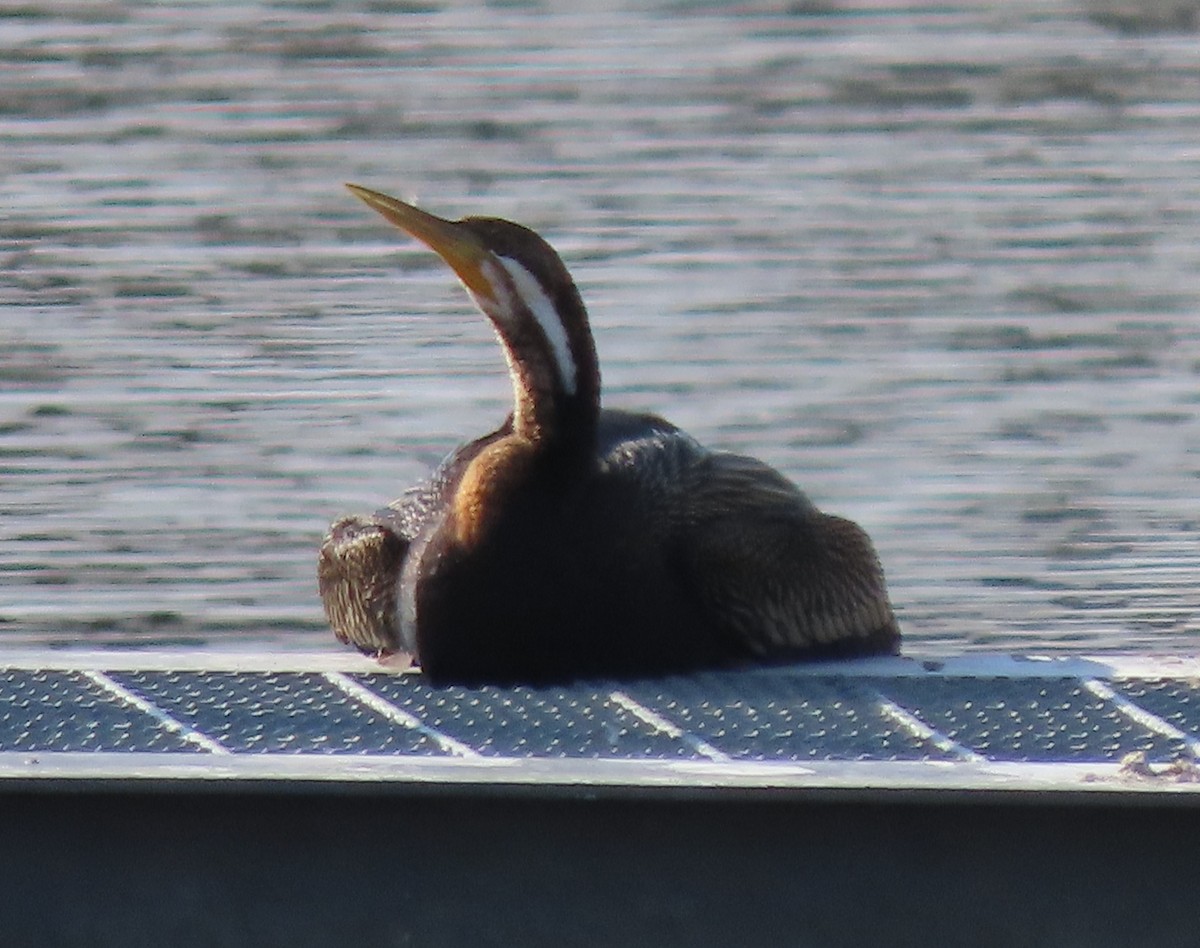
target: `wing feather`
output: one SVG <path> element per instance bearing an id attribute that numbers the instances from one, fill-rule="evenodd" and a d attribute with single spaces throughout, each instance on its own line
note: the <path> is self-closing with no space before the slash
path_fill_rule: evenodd
<path id="1" fill-rule="evenodd" d="M 718 623 L 757 657 L 790 652 L 847 653 L 896 651 L 899 635 L 878 558 L 866 533 L 851 521 L 821 513 L 797 487 L 768 465 L 746 456 L 713 453 L 689 466 L 680 494 L 681 506 L 673 533 L 674 555 L 681 575 Z"/>

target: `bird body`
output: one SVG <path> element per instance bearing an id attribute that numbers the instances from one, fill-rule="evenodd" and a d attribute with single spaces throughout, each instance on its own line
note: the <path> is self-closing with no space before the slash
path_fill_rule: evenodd
<path id="1" fill-rule="evenodd" d="M 565 268 L 546 242 L 521 226 L 492 219 L 441 220 L 377 192 L 351 187 L 359 197 L 443 255 L 496 328 L 514 384 L 514 411 L 498 429 L 453 451 L 432 477 L 371 517 L 338 520 L 322 545 L 318 573 L 327 615 L 338 638 L 374 655 L 407 654 L 433 679 L 471 682 L 560 680 L 584 676 L 636 676 L 760 661 L 896 651 L 900 639 L 877 557 L 866 534 L 852 522 L 823 514 L 788 479 L 756 459 L 708 450 L 658 416 L 600 409 L 599 371 L 585 309 Z"/>

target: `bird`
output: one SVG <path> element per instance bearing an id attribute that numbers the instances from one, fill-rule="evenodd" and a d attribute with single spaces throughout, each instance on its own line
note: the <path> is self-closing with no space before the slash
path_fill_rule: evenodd
<path id="1" fill-rule="evenodd" d="M 708 448 L 658 415 L 602 407 L 599 362 L 585 304 L 563 261 L 542 237 L 522 225 L 494 217 L 442 218 L 383 193 L 350 183 L 350 191 L 395 226 L 429 247 L 451 268 L 494 330 L 506 360 L 513 391 L 513 407 L 498 428 L 456 448 L 429 477 L 371 515 L 343 517 L 331 525 L 318 554 L 318 588 L 335 638 L 388 665 L 415 666 L 434 683 L 488 684 L 565 682 L 580 679 L 629 679 L 813 659 L 899 653 L 900 633 L 879 559 L 867 533 L 852 521 L 822 512 L 785 476 L 758 459 Z"/>

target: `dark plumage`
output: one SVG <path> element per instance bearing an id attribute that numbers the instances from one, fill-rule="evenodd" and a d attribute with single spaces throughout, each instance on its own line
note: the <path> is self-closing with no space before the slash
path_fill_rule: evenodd
<path id="1" fill-rule="evenodd" d="M 756 459 L 708 450 L 659 417 L 600 409 L 599 369 L 583 303 L 561 260 L 539 236 L 517 224 L 491 219 L 441 220 L 384 195 L 351 186 L 356 194 L 394 223 L 426 242 L 450 264 L 499 333 L 514 384 L 514 411 L 499 429 L 457 449 L 430 478 L 372 516 L 336 521 L 321 548 L 318 573 L 325 610 L 338 639 L 376 656 L 406 652 L 435 680 L 534 681 L 598 675 L 634 676 L 747 662 L 896 652 L 900 638 L 877 557 L 867 535 L 850 521 L 820 513 L 788 479 Z"/>

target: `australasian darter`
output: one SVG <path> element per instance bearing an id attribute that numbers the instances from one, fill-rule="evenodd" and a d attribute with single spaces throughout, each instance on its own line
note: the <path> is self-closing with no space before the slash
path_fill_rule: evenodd
<path id="1" fill-rule="evenodd" d="M 600 371 L 586 311 L 575 284 L 555 251 L 532 230 L 504 220 L 472 216 L 452 223 L 376 191 L 351 185 L 352 192 L 394 224 L 433 249 L 453 269 L 500 338 L 515 394 L 512 413 L 497 429 L 456 449 L 427 480 L 371 516 L 342 518 L 333 524 L 319 552 L 319 586 L 327 617 L 338 639 L 376 657 L 412 659 L 435 681 L 545 681 L 590 676 L 638 676 L 764 661 L 895 653 L 900 639 L 878 558 L 866 533 L 851 521 L 822 513 L 786 477 L 754 458 L 709 450 L 659 416 L 600 408 Z"/>

